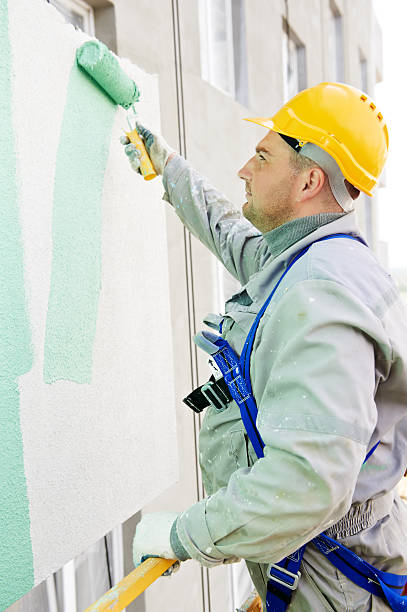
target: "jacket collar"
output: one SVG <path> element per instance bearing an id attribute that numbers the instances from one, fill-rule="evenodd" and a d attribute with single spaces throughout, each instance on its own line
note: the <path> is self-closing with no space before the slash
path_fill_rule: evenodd
<path id="1" fill-rule="evenodd" d="M 270 291 L 270 276 L 274 276 L 279 273 L 282 273 L 293 257 L 304 248 L 315 241 L 331 234 L 340 233 L 349 234 L 356 237 L 362 237 L 356 221 L 356 212 L 353 211 L 349 213 L 341 216 L 335 220 L 321 226 L 289 246 L 276 257 L 268 259 L 264 267 L 252 276 L 242 290 L 245 289 L 253 301 L 264 301 L 266 293 Z M 270 232 L 263 237 L 266 242 L 270 239 L 272 232 Z"/>

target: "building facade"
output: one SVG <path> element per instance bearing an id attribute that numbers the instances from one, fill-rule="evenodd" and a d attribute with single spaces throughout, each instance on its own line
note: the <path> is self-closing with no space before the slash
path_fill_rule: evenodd
<path id="1" fill-rule="evenodd" d="M 146 71 L 159 76 L 162 133 L 165 139 L 232 201 L 238 206 L 244 202 L 244 185 L 236 173 L 253 153 L 256 144 L 264 135 L 264 129 L 241 120 L 245 117 L 271 115 L 288 99 L 302 89 L 324 81 L 343 81 L 364 90 L 374 98 L 375 83 L 382 79 L 382 51 L 381 34 L 370 0 L 172 0 L 50 0 L 71 23 L 100 39 L 119 55 L 127 57 Z M 180 476 L 179 482 L 142 510 L 142 514 L 163 510 L 180 511 L 204 496 L 198 465 L 197 439 L 201 419 L 182 403 L 182 398 L 209 377 L 205 358 L 196 351 L 191 339 L 207 312 L 221 312 L 225 298 L 235 291 L 236 283 L 205 248 L 185 230 L 169 206 L 163 202 L 167 209 L 168 265 L 170 274 Z M 140 517 L 138 513 L 80 557 L 8 609 L 13 612 L 30 610 L 80 612 L 132 569 L 131 546 L 134 529 Z M 230 612 L 240 605 L 251 587 L 243 564 L 207 570 L 187 561 L 173 578 L 158 580 L 127 609 L 133 612 L 155 612 L 161 609 L 203 612 Z M 357 205 L 359 223 L 367 240 L 380 256 L 375 199 L 362 195 Z M 154 228 L 150 228 L 148 240 L 154 240 Z"/>

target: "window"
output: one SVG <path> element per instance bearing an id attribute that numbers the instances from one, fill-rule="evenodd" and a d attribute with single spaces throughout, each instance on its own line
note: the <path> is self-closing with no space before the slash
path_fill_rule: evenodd
<path id="1" fill-rule="evenodd" d="M 283 91 L 284 101 L 287 101 L 300 91 L 306 88 L 307 84 L 306 65 L 306 50 L 304 45 L 289 26 L 287 21 L 283 18 L 282 56 L 283 64 Z"/>
<path id="2" fill-rule="evenodd" d="M 359 51 L 360 74 L 361 84 L 361 90 L 367 93 L 368 89 L 368 71 L 367 60 L 363 54 L 362 51 Z"/>
<path id="3" fill-rule="evenodd" d="M 221 90 L 237 99 L 244 105 L 248 105 L 248 88 L 246 42 L 244 10 L 244 0 L 199 0 L 199 13 L 201 56 L 201 70 L 202 78 Z"/>
<path id="4" fill-rule="evenodd" d="M 343 20 L 342 16 L 337 8 L 335 3 L 331 0 L 330 5 L 330 29 L 329 33 L 330 57 L 330 71 L 334 80 L 337 81 L 344 81 L 344 60 L 343 37 Z"/>
<path id="5" fill-rule="evenodd" d="M 71 24 L 94 37 L 95 31 L 93 9 L 87 3 L 82 0 L 48 0 L 50 4 L 56 7 L 62 14 L 65 18 L 67 22 Z"/>
<path id="6" fill-rule="evenodd" d="M 366 238 L 369 245 L 373 248 L 373 219 L 372 202 L 372 198 L 363 194 L 364 198 L 365 218 L 365 224 Z"/>
<path id="7" fill-rule="evenodd" d="M 244 5 L 244 0 L 232 0 L 232 14 L 233 36 L 234 58 L 235 95 L 236 99 L 245 106 L 249 106 L 249 89 L 248 80 L 246 36 Z"/>

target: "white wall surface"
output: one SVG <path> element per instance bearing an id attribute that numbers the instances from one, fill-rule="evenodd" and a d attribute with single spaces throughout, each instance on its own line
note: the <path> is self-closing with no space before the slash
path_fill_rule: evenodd
<path id="1" fill-rule="evenodd" d="M 119 139 L 127 125 L 123 108 L 116 110 L 106 162 L 102 197 L 101 264 L 102 272 L 93 349 L 91 380 L 83 385 L 67 379 L 47 384 L 43 377 L 45 331 L 51 278 L 53 242 L 54 177 L 69 79 L 75 60 L 75 50 L 87 37 L 65 23 L 55 9 L 41 0 L 11 0 L 9 4 L 9 28 L 13 59 L 13 121 L 16 143 L 20 216 L 23 238 L 27 307 L 31 326 L 34 361 L 31 371 L 20 378 L 20 415 L 29 506 L 35 585 L 78 554 L 112 528 L 127 519 L 175 481 L 178 473 L 175 416 L 165 210 L 161 203 L 162 186 L 159 178 L 147 183 L 131 170 L 125 158 Z M 158 80 L 124 59 L 121 64 L 142 90 L 142 100 L 137 106 L 151 127 L 160 128 Z M 72 167 L 88 162 L 80 157 L 71 160 Z"/>

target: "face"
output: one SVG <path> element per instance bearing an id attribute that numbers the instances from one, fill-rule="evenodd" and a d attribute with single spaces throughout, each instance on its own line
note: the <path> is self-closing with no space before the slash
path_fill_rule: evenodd
<path id="1" fill-rule="evenodd" d="M 243 215 L 257 228 L 263 233 L 267 232 L 294 218 L 295 190 L 295 175 L 290 164 L 290 147 L 277 133 L 270 130 L 266 137 L 261 140 L 256 148 L 256 153 L 237 174 L 246 182 L 246 195 L 247 199 L 242 208 Z"/>

